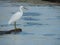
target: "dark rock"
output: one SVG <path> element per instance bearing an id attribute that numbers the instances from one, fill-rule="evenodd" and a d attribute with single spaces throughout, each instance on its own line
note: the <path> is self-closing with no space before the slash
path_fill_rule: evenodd
<path id="1" fill-rule="evenodd" d="M 8 31 L 0 31 L 0 35 L 2 35 L 6 33 Z"/>
<path id="2" fill-rule="evenodd" d="M 22 32 L 22 29 L 18 28 L 17 29 L 13 29 L 8 32 L 10 33 L 15 33 Z"/>
<path id="3" fill-rule="evenodd" d="M 0 31 L 0 35 L 7 34 L 15 33 L 15 34 L 23 31 L 21 30 L 23 29 L 18 28 L 17 29 L 13 29 L 9 31 Z"/>

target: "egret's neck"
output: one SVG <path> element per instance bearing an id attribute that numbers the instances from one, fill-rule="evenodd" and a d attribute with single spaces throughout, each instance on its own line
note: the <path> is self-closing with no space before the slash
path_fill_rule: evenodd
<path id="1" fill-rule="evenodd" d="M 20 7 L 20 12 L 24 13 L 23 12 L 23 11 Z"/>

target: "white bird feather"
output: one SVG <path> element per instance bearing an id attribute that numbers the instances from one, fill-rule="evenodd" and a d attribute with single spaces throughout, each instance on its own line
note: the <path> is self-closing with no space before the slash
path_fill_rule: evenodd
<path id="1" fill-rule="evenodd" d="M 23 10 L 22 12 L 23 8 L 23 6 L 20 6 L 20 11 L 14 14 L 9 21 L 8 24 L 12 24 L 11 23 L 15 22 L 20 19 L 23 14 Z"/>

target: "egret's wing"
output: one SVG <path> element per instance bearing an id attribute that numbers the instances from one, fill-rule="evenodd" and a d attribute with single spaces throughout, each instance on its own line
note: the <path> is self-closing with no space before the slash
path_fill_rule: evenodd
<path id="1" fill-rule="evenodd" d="M 22 15 L 20 12 L 18 12 L 14 14 L 9 21 L 8 24 L 10 24 L 18 20 Z"/>

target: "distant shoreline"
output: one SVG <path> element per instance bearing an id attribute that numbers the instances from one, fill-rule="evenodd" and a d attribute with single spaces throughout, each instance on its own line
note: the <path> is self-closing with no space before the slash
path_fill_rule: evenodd
<path id="1" fill-rule="evenodd" d="M 60 6 L 60 3 L 54 2 L 43 1 L 37 2 L 22 2 L 24 1 L 20 2 L 16 2 L 6 1 L 0 1 L 0 3 L 4 2 L 11 3 L 28 3 L 34 5 L 55 5 Z"/>

